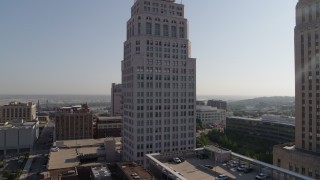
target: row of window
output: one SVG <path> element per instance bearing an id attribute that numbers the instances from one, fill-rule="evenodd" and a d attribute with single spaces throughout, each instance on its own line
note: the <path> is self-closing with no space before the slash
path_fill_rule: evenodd
<path id="1" fill-rule="evenodd" d="M 305 6 L 307 7 L 302 7 L 299 11 L 301 14 L 301 19 L 302 23 L 309 22 L 313 20 L 313 18 L 318 19 L 320 16 L 320 4 L 318 1 L 318 3 L 311 5 Z"/>

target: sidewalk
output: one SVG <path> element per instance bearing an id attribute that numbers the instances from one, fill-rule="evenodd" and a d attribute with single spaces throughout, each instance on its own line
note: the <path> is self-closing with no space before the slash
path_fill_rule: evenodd
<path id="1" fill-rule="evenodd" d="M 34 157 L 37 157 L 34 155 L 30 155 L 30 156 L 27 162 L 26 163 L 22 173 L 19 179 L 26 179 L 28 175 L 29 170 L 32 164 Z"/>

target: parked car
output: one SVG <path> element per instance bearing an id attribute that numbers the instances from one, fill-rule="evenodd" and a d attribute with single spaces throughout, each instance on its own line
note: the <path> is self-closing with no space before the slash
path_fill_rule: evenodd
<path id="1" fill-rule="evenodd" d="M 257 180 L 263 180 L 267 179 L 267 175 L 263 173 L 259 173 L 256 177 Z"/>
<path id="2" fill-rule="evenodd" d="M 213 169 L 213 166 L 209 165 L 203 165 L 206 167 L 210 169 Z"/>
<path id="3" fill-rule="evenodd" d="M 237 167 L 237 163 L 235 161 L 231 160 L 227 162 L 227 166 L 232 167 Z"/>
<path id="4" fill-rule="evenodd" d="M 182 163 L 183 162 L 185 161 L 185 158 L 182 157 L 178 157 Z"/>
<path id="5" fill-rule="evenodd" d="M 173 162 L 175 162 L 177 164 L 181 163 L 181 161 L 178 157 L 174 157 L 176 158 L 173 158 Z"/>
<path id="6" fill-rule="evenodd" d="M 249 167 L 246 167 L 243 172 L 245 173 L 249 173 L 249 172 L 253 171 L 253 168 Z"/>
<path id="7" fill-rule="evenodd" d="M 227 175 L 223 174 L 218 176 L 217 175 L 216 180 L 228 180 L 229 179 Z"/>
<path id="8" fill-rule="evenodd" d="M 237 171 L 243 171 L 247 168 L 246 167 L 245 165 L 239 165 L 241 166 L 237 167 Z"/>

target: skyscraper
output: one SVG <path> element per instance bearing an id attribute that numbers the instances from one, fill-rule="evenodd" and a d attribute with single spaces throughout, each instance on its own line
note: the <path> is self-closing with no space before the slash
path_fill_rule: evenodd
<path id="1" fill-rule="evenodd" d="M 320 0 L 299 0 L 296 7 L 296 14 L 295 41 L 295 103 L 296 109 L 295 142 L 295 146 L 276 147 L 275 146 L 273 164 L 317 179 L 320 179 L 320 48 L 319 44 L 320 38 Z"/>
<path id="2" fill-rule="evenodd" d="M 131 9 L 131 17 L 127 22 L 127 39 L 124 44 L 124 59 L 122 62 L 122 87 L 124 108 L 123 117 L 123 156 L 124 160 L 135 161 L 143 165 L 144 155 L 148 153 L 161 152 L 183 151 L 195 148 L 195 130 L 196 76 L 196 59 L 190 58 L 191 54 L 191 47 L 188 37 L 188 21 L 184 17 L 184 4 L 176 4 L 174 0 L 136 0 Z"/>
<path id="3" fill-rule="evenodd" d="M 296 95 L 295 93 L 296 101 L 296 119 L 298 120 L 296 123 L 296 147 L 303 150 L 316 152 L 320 153 L 320 100 L 320 76 L 319 72 L 320 58 L 319 46 L 320 36 L 320 28 L 319 30 L 320 22 L 320 0 L 300 0 L 297 5 L 296 14 L 295 43 L 295 55 Z"/>

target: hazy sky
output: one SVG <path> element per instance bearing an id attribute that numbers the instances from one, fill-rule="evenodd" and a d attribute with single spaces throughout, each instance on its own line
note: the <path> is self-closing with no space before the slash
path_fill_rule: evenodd
<path id="1" fill-rule="evenodd" d="M 110 94 L 111 82 L 121 83 L 121 61 L 123 57 L 123 43 L 126 37 L 126 22 L 130 17 L 130 9 L 133 4 L 133 0 L 96 0 L 92 1 L 84 0 L 56 0 L 52 1 L 34 0 L 23 1 L 16 0 L 0 1 L 0 94 Z M 189 21 L 189 38 L 192 43 L 192 57 L 197 58 L 197 95 L 247 95 L 251 96 L 294 95 L 294 43 L 295 7 L 297 0 L 218 0 L 184 0 L 186 17 Z M 176 0 L 179 4 L 181 0 Z"/>

